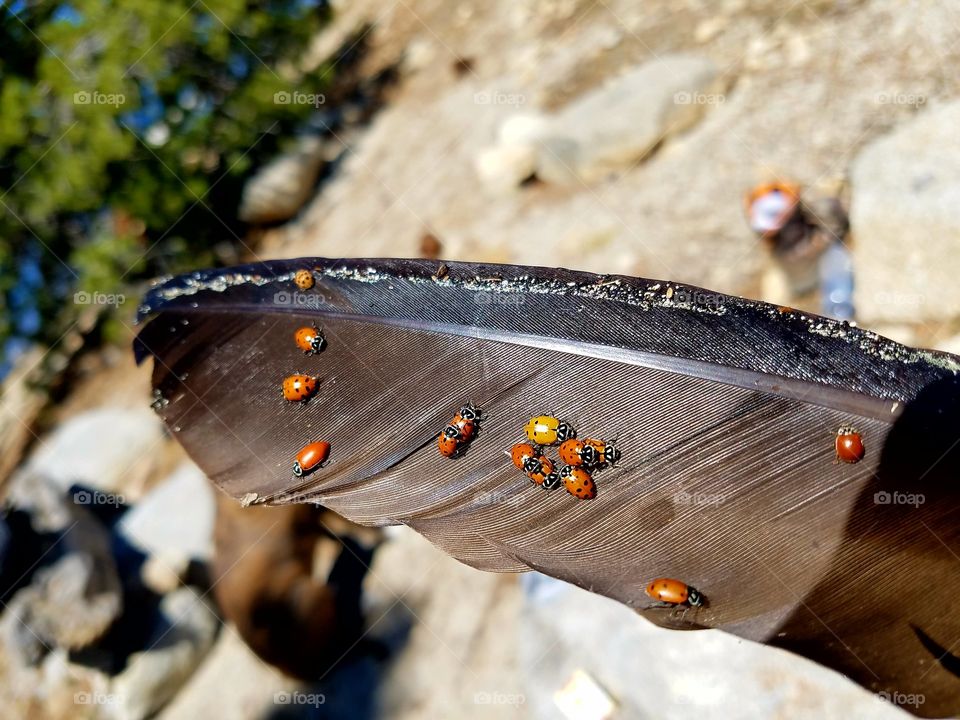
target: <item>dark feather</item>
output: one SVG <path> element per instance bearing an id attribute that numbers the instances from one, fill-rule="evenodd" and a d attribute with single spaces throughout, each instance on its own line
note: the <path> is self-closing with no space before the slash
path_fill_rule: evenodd
<path id="1" fill-rule="evenodd" d="M 843 323 L 674 283 L 523 267 L 446 263 L 446 273 L 424 261 L 300 259 L 194 274 L 167 281 L 148 294 L 140 315 L 154 317 L 136 340 L 138 359 L 152 354 L 159 411 L 186 449 L 216 484 L 235 498 L 268 503 L 317 502 L 363 524 L 408 524 L 460 561 L 490 571 L 538 570 L 624 602 L 658 624 L 680 628 L 712 627 L 793 650 L 839 670 L 871 689 L 926 696 L 915 712 L 932 717 L 960 712 L 960 680 L 922 638 L 933 638 L 950 653 L 960 649 L 960 524 L 958 518 L 960 360 L 947 354 L 911 349 Z M 621 464 L 597 473 L 598 497 L 590 502 L 533 487 L 503 453 L 522 438 L 525 419 L 546 411 L 570 420 L 583 436 L 619 438 Z M 447 460 L 437 453 L 435 438 L 459 407 L 470 400 L 487 412 L 479 435 L 462 457 Z M 682 579 L 705 593 L 710 605 L 694 610 L 655 608 L 643 588 L 660 575 Z M 332 443 L 330 464 L 301 482 L 290 469 L 298 448 L 318 438 Z M 283 401 L 280 380 L 295 371 L 322 376 L 319 395 L 303 408 Z M 857 465 L 835 463 L 834 434 L 842 424 L 856 425 L 865 438 L 867 457 Z M 305 357 L 292 342 L 294 328 L 312 322 L 322 325 L 330 345 L 317 357 Z M 879 492 L 924 496 L 920 506 L 875 503 Z M 301 267 L 314 270 L 315 288 L 300 293 L 291 280 Z"/>

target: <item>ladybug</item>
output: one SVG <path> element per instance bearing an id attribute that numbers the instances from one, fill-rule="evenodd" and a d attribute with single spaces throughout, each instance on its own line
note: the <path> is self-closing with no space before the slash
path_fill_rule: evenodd
<path id="1" fill-rule="evenodd" d="M 285 378 L 282 386 L 284 398 L 290 402 L 306 402 L 316 393 L 318 386 L 318 379 L 307 375 L 296 374 Z"/>
<path id="2" fill-rule="evenodd" d="M 476 432 L 477 422 L 481 419 L 482 411 L 470 404 L 464 406 L 460 409 L 444 432 L 451 437 L 455 437 L 461 442 L 469 442 Z"/>
<path id="3" fill-rule="evenodd" d="M 309 270 L 301 269 L 296 272 L 294 276 L 294 282 L 299 289 L 304 291 L 309 290 L 314 286 L 315 282 L 313 275 Z"/>
<path id="4" fill-rule="evenodd" d="M 528 443 L 517 443 L 511 449 L 510 454 L 513 462 L 517 468 L 526 472 L 528 471 L 528 467 L 527 463 L 531 460 L 535 462 L 538 455 L 537 449 L 532 445 Z M 532 467 L 536 468 L 536 464 Z"/>
<path id="5" fill-rule="evenodd" d="M 448 436 L 446 430 L 438 437 L 438 448 L 441 455 L 445 457 L 453 457 L 457 452 L 460 447 L 460 441 L 455 437 Z M 449 426 L 447 430 L 451 429 Z"/>
<path id="6" fill-rule="evenodd" d="M 462 446 L 470 441 L 476 433 L 478 421 L 482 418 L 482 411 L 469 403 L 461 408 L 441 434 L 438 440 L 438 448 L 441 454 L 446 457 L 453 457 Z"/>
<path id="7" fill-rule="evenodd" d="M 865 448 L 861 434 L 855 428 L 848 426 L 844 426 L 838 429 L 835 443 L 836 455 L 836 460 L 852 464 L 856 463 L 863 459 L 865 452 Z"/>
<path id="8" fill-rule="evenodd" d="M 304 446 L 298 453 L 293 466 L 293 474 L 298 478 L 309 474 L 318 468 L 327 460 L 330 450 L 330 443 L 325 441 L 317 441 Z"/>
<path id="9" fill-rule="evenodd" d="M 530 418 L 524 429 L 528 438 L 539 445 L 552 445 L 563 442 L 576 436 L 575 430 L 568 424 L 552 416 L 539 416 Z"/>
<path id="10" fill-rule="evenodd" d="M 621 458 L 621 452 L 615 445 L 613 441 L 606 442 L 601 440 L 587 438 L 583 442 L 583 448 L 581 454 L 582 460 L 582 464 L 587 467 L 593 467 L 615 463 Z"/>
<path id="11" fill-rule="evenodd" d="M 574 438 L 566 440 L 560 444 L 558 451 L 559 457 L 566 465 L 578 467 L 584 464 L 582 455 L 584 448 L 584 443 Z"/>
<path id="12" fill-rule="evenodd" d="M 701 607 L 704 603 L 704 597 L 699 591 L 678 580 L 666 578 L 659 578 L 652 581 L 646 588 L 646 594 L 652 598 L 668 605 L 679 605 L 686 604 L 693 607 Z"/>
<path id="13" fill-rule="evenodd" d="M 552 489 L 558 486 L 560 477 L 556 474 L 553 462 L 545 456 L 541 456 L 528 459 L 524 466 L 524 470 L 532 481 L 536 484 L 548 489 Z"/>
<path id="14" fill-rule="evenodd" d="M 580 499 L 593 499 L 596 495 L 596 486 L 589 472 L 583 468 L 566 465 L 560 470 L 559 477 L 563 482 L 564 486 L 570 494 Z"/>
<path id="15" fill-rule="evenodd" d="M 321 330 L 315 326 L 305 327 L 297 328 L 294 334 L 294 339 L 297 346 L 308 356 L 318 353 L 326 346 L 326 340 Z"/>

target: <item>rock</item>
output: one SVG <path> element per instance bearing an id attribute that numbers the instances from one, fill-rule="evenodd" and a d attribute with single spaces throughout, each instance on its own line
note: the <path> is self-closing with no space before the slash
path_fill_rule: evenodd
<path id="1" fill-rule="evenodd" d="M 275 704 L 276 699 L 297 690 L 298 684 L 258 658 L 244 643 L 232 627 L 228 626 L 219 636 L 211 651 L 197 670 L 168 706 L 161 711 L 158 720 L 179 720 L 183 718 L 220 717 L 250 720 L 271 717 L 270 712 L 278 709 Z"/>
<path id="2" fill-rule="evenodd" d="M 437 52 L 435 44 L 426 38 L 417 38 L 408 45 L 404 54 L 402 64 L 402 69 L 405 74 L 412 74 L 420 71 L 428 67 L 435 61 Z"/>
<path id="3" fill-rule="evenodd" d="M 75 497 L 55 487 L 49 477 L 22 475 L 15 478 L 8 501 L 11 508 L 28 516 L 27 524 L 20 523 L 13 541 L 18 553 L 24 554 L 31 566 L 15 578 L 4 576 L 8 583 L 20 583 L 34 568 L 39 566 L 29 584 L 17 591 L 0 621 L 0 634 L 4 655 L 23 667 L 34 665 L 45 653 L 58 647 L 73 650 L 82 649 L 99 639 L 109 628 L 122 610 L 122 591 L 108 531 L 85 504 L 76 502 Z M 45 535 L 47 546 L 32 547 Z"/>
<path id="4" fill-rule="evenodd" d="M 73 485 L 80 485 L 91 490 L 85 497 L 92 503 L 122 503 L 138 479 L 145 478 L 153 464 L 151 452 L 163 438 L 164 430 L 161 421 L 149 410 L 134 410 L 111 408 L 101 408 L 83 413 L 68 420 L 37 446 L 22 469 L 16 473 L 14 483 L 31 485 L 37 477 L 44 477 L 50 480 L 55 488 L 65 491 Z"/>
<path id="5" fill-rule="evenodd" d="M 74 720 L 78 718 L 101 718 L 110 711 L 108 707 L 118 700 L 107 692 L 109 685 L 108 676 L 98 669 L 71 663 L 66 650 L 55 649 L 46 656 L 38 667 L 18 668 L 5 664 L 0 679 L 0 701 L 3 705 L 4 717 L 29 718 L 43 718 L 47 720 Z"/>
<path id="6" fill-rule="evenodd" d="M 949 338 L 937 341 L 934 346 L 935 349 L 954 354 L 960 355 L 960 335 L 956 335 Z"/>
<path id="7" fill-rule="evenodd" d="M 144 567 L 145 583 L 158 592 L 168 591 L 177 585 L 176 577 L 182 577 L 191 560 L 207 562 L 212 555 L 215 508 L 213 491 L 205 475 L 192 462 L 184 462 L 168 477 L 149 492 L 129 511 L 122 517 L 117 526 L 117 532 L 131 544 L 150 558 Z"/>
<path id="8" fill-rule="evenodd" d="M 323 147 L 319 138 L 307 137 L 301 139 L 297 148 L 276 158 L 255 173 L 244 186 L 238 216 L 244 222 L 258 224 L 279 222 L 293 217 L 313 194 L 316 181 L 323 162 Z"/>
<path id="9" fill-rule="evenodd" d="M 38 570 L 31 584 L 17 592 L 0 619 L 0 637 L 5 657 L 19 667 L 35 666 L 49 652 L 56 648 L 79 650 L 98 640 L 114 622 L 122 608 L 121 587 L 110 554 L 99 553 L 71 552 L 49 567 Z"/>
<path id="10" fill-rule="evenodd" d="M 724 98 L 713 85 L 718 76 L 716 68 L 708 59 L 687 55 L 668 55 L 637 67 L 602 88 L 589 92 L 563 109 L 551 119 L 550 128 L 540 146 L 537 175 L 543 180 L 560 184 L 596 181 L 611 173 L 628 168 L 643 158 L 666 137 L 686 130 L 699 119 L 708 105 L 722 103 Z"/>
<path id="11" fill-rule="evenodd" d="M 960 101 L 925 112 L 893 133 L 873 142 L 860 152 L 852 167 L 851 225 L 857 277 L 856 306 L 861 320 L 869 324 L 892 322 L 942 320 L 960 316 L 960 259 L 955 250 L 960 233 L 960 146 L 956 141 L 957 128 L 960 124 Z"/>
<path id="12" fill-rule="evenodd" d="M 475 169 L 480 180 L 491 193 L 506 193 L 516 188 L 535 173 L 537 165 L 537 152 L 533 147 L 522 145 L 503 145 L 488 148 L 480 152 L 475 161 Z"/>
<path id="13" fill-rule="evenodd" d="M 694 38 L 697 43 L 706 43 L 713 39 L 723 31 L 728 24 L 728 18 L 722 15 L 715 15 L 699 22 L 695 28 L 694 33 Z"/>
<path id="14" fill-rule="evenodd" d="M 746 641 L 716 630 L 681 632 L 661 628 L 640 618 L 623 605 L 562 582 L 530 572 L 521 578 L 525 593 L 515 637 L 524 683 L 518 696 L 501 691 L 500 702 L 521 704 L 526 718 L 557 718 L 556 693 L 577 669 L 586 669 L 620 708 L 615 717 L 633 718 L 658 717 L 664 707 L 683 708 L 682 716 L 710 719 L 799 716 L 831 720 L 853 717 L 881 720 L 906 720 L 907 714 L 838 674 L 785 651 Z M 737 667 L 737 681 L 730 681 L 730 667 Z M 567 621 L 571 612 L 579 618 L 575 624 Z M 603 630 L 616 626 L 615 635 Z"/>
<path id="15" fill-rule="evenodd" d="M 44 353 L 38 346 L 24 352 L 17 360 L 8 376 L 4 379 L 0 396 L 0 486 L 2 486 L 15 467 L 21 461 L 23 452 L 33 438 L 32 427 L 34 422 L 47 400 L 46 393 L 35 385 Z"/>
<path id="16" fill-rule="evenodd" d="M 550 127 L 550 120 L 544 115 L 533 113 L 521 113 L 507 118 L 498 129 L 498 142 L 502 145 L 522 145 L 534 147 L 548 134 Z"/>
<path id="17" fill-rule="evenodd" d="M 160 605 L 162 619 L 154 629 L 146 650 L 132 655 L 125 669 L 112 680 L 110 694 L 120 699 L 115 708 L 114 716 L 120 720 L 140 720 L 153 714 L 171 699 L 192 674 L 213 644 L 219 621 L 212 607 L 192 589 L 183 587 L 165 596 Z"/>

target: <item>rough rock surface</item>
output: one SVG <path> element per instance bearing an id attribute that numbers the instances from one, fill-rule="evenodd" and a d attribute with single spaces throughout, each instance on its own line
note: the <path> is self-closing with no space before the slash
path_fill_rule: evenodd
<path id="1" fill-rule="evenodd" d="M 917 118 L 873 142 L 858 155 L 852 167 L 851 224 L 856 243 L 855 264 L 857 276 L 856 302 L 860 316 L 865 322 L 894 322 L 919 320 L 940 321 L 960 316 L 960 267 L 957 251 L 960 234 L 960 145 L 957 140 L 960 123 L 960 101 L 922 110 Z"/>

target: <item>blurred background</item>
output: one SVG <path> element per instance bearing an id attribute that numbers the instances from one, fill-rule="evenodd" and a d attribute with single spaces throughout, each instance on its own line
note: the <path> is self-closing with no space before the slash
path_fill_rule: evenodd
<path id="1" fill-rule="evenodd" d="M 400 256 L 555 266 L 669 279 L 854 321 L 900 342 L 960 352 L 960 75 L 960 8 L 945 0 L 909 4 L 887 0 L 649 0 L 432 0 L 114 1 L 0 3 L 0 479 L 5 502 L 0 534 L 0 699 L 9 717 L 466 718 L 907 717 L 904 711 L 808 661 L 711 631 L 681 634 L 655 628 L 615 603 L 538 575 L 498 577 L 461 566 L 403 527 L 374 532 L 314 509 L 242 509 L 219 498 L 151 412 L 150 367 L 135 368 L 130 351 L 137 300 L 155 278 L 199 268 L 281 257 Z M 584 620 L 566 623 L 573 606 Z M 315 658 L 296 646 L 320 647 Z"/>

